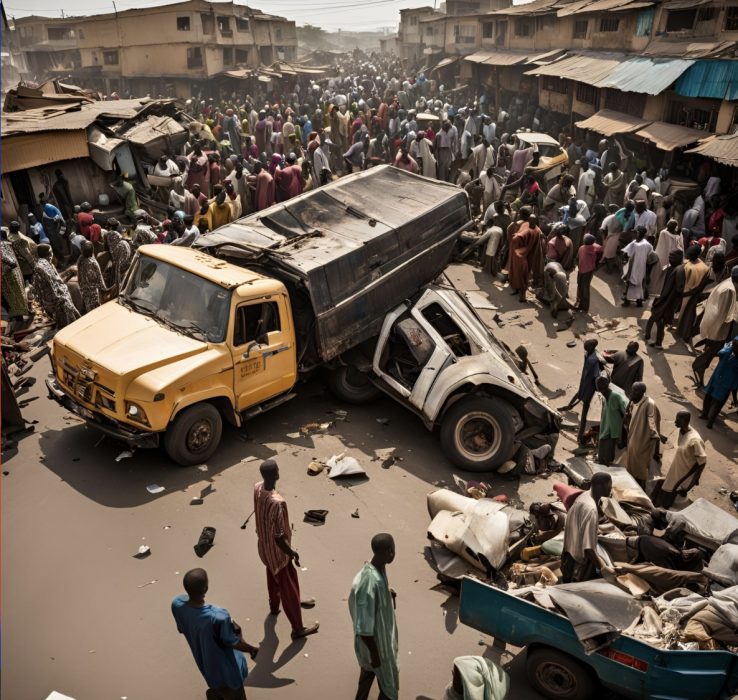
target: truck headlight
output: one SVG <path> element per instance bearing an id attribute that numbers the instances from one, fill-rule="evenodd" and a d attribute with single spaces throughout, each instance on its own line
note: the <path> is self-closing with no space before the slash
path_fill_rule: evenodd
<path id="1" fill-rule="evenodd" d="M 130 402 L 126 402 L 126 416 L 130 419 L 137 422 L 142 424 L 149 425 L 148 420 L 144 411 L 140 406 L 134 403 Z"/>

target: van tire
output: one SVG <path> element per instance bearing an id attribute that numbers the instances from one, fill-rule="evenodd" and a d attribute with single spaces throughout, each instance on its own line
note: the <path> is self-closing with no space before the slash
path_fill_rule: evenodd
<path id="1" fill-rule="evenodd" d="M 360 405 L 370 402 L 378 398 L 381 394 L 380 390 L 375 387 L 368 378 L 366 374 L 351 365 L 338 367 L 327 374 L 327 383 L 332 393 L 338 398 L 346 403 Z"/>
<path id="2" fill-rule="evenodd" d="M 515 431 L 512 406 L 500 399 L 484 396 L 468 396 L 454 403 L 441 420 L 440 436 L 441 444 L 445 454 L 459 468 L 473 472 L 487 472 L 495 470 L 511 457 L 514 445 Z M 481 434 L 481 440 L 475 444 L 470 440 Z M 471 434 L 476 426 L 476 436 Z"/>
<path id="3" fill-rule="evenodd" d="M 169 457 L 176 463 L 182 466 L 190 466 L 201 464 L 206 461 L 213 455 L 219 444 L 222 433 L 222 418 L 216 407 L 209 403 L 205 402 L 196 404 L 182 410 L 175 418 L 166 431 L 164 438 L 164 447 Z"/>
<path id="4" fill-rule="evenodd" d="M 598 684 L 592 670 L 571 656 L 550 647 L 539 647 L 528 652 L 526 660 L 526 673 L 530 684 L 543 696 L 552 700 L 586 700 L 595 696 Z"/>

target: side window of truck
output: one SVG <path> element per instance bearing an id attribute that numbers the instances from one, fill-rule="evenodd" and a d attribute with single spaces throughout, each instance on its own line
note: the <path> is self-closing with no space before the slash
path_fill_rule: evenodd
<path id="1" fill-rule="evenodd" d="M 472 355 L 470 344 L 466 336 L 449 314 L 437 303 L 432 303 L 421 311 L 425 318 L 444 339 L 456 357 Z"/>
<path id="2" fill-rule="evenodd" d="M 272 300 L 259 303 L 242 305 L 237 308 L 234 335 L 234 345 L 239 346 L 255 340 L 261 335 L 281 330 L 278 304 Z"/>

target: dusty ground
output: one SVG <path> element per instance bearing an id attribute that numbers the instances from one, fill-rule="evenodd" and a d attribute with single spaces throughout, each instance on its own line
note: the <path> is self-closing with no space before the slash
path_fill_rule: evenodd
<path id="1" fill-rule="evenodd" d="M 169 609 L 170 598 L 181 592 L 181 574 L 197 565 L 210 572 L 210 600 L 228 608 L 250 641 L 263 647 L 247 683 L 248 698 L 352 698 L 357 674 L 346 601 L 352 578 L 369 556 L 369 537 L 382 530 L 395 534 L 398 557 L 388 572 L 397 593 L 402 699 L 439 698 L 449 678 L 453 657 L 463 654 L 495 654 L 490 639 L 458 623 L 456 600 L 435 587 L 436 578 L 422 557 L 428 518 L 424 500 L 436 480 L 451 480 L 451 468 L 440 452 L 438 442 L 414 417 L 387 399 L 361 408 L 339 405 L 317 384 L 306 385 L 297 400 L 249 423 L 244 431 L 227 430 L 221 450 L 205 468 L 177 469 L 159 452 L 139 452 L 131 459 L 115 462 L 119 449 L 66 415 L 46 398 L 42 383 L 49 364 L 44 360 L 31 372 L 39 381 L 24 397 L 26 419 L 38 421 L 35 432 L 4 456 L 2 488 L 3 526 L 3 697 L 9 700 L 44 699 L 53 688 L 78 699 L 198 700 L 204 696 L 203 683 L 183 638 L 176 633 Z M 305 642 L 290 643 L 288 621 L 268 617 L 264 571 L 257 557 L 253 523 L 239 529 L 251 509 L 251 491 L 261 459 L 276 455 L 281 466 L 280 489 L 288 500 L 304 571 L 300 572 L 303 593 L 317 597 L 318 605 L 304 619 L 321 621 L 321 633 Z M 509 344 L 527 343 L 546 392 L 555 406 L 562 405 L 561 388 L 568 397 L 577 385 L 582 357 L 581 342 L 572 350 L 565 343 L 585 331 L 587 319 L 577 319 L 571 330 L 557 333 L 546 311 L 523 305 L 472 267 L 456 266 L 449 273 L 458 285 L 490 294 L 505 324 L 497 333 Z M 678 407 L 694 408 L 696 397 L 689 387 L 689 355 L 667 335 L 667 353 L 648 353 L 646 380 L 661 409 L 667 435 Z M 704 433 L 708 442 L 709 468 L 697 492 L 727 508 L 730 504 L 717 488 L 736 489 L 736 414 L 728 422 Z M 634 335 L 640 310 L 615 308 L 606 277 L 593 284 L 593 315 L 620 319 L 623 329 L 600 334 L 600 347 L 621 349 Z M 346 487 L 305 473 L 312 457 L 324 459 L 343 450 L 356 457 L 368 471 L 369 480 Z M 548 496 L 551 480 L 510 481 L 492 477 L 500 492 L 519 495 L 525 503 Z M 307 422 L 332 419 L 328 410 L 347 408 L 349 417 L 321 435 L 305 438 L 286 437 Z M 512 663 L 513 699 L 538 698 L 525 683 L 522 654 Z M 216 545 L 201 561 L 192 550 L 204 525 L 217 528 Z M 326 524 L 317 528 L 302 522 L 302 513 L 311 507 L 330 510 Z M 403 460 L 385 471 L 374 457 L 391 446 Z M 574 443 L 564 436 L 556 455 L 563 462 Z M 142 543 L 151 546 L 152 556 L 140 561 L 132 556 Z M 153 496 L 145 488 L 154 483 L 166 488 Z M 191 498 L 203 494 L 203 505 L 190 505 Z"/>

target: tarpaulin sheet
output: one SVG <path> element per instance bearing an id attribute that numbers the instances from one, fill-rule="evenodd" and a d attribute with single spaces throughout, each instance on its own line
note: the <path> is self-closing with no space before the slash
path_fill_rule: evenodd
<path id="1" fill-rule="evenodd" d="M 734 100 L 738 99 L 738 60 L 702 60 L 697 62 L 684 72 L 677 81 L 675 87 L 676 93 L 687 97 L 695 97 Z"/>

